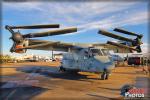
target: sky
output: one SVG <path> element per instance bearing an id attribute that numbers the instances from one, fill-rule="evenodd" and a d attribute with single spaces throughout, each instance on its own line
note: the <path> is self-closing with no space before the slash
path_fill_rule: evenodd
<path id="1" fill-rule="evenodd" d="M 17 56 L 18 54 L 14 53 L 10 53 L 9 50 L 11 48 L 12 44 L 12 40 L 9 40 L 9 37 L 11 37 L 11 34 L 6 30 L 4 29 L 5 25 L 22 25 L 45 24 L 60 24 L 61 29 L 62 28 L 69 27 L 74 27 L 74 26 L 78 28 L 78 31 L 74 33 L 63 35 L 38 38 L 39 39 L 43 40 L 58 41 L 66 42 L 89 43 L 106 43 L 108 39 L 109 40 L 115 41 L 116 40 L 102 35 L 97 34 L 100 29 L 104 29 L 108 31 L 112 32 L 113 28 L 117 27 L 125 29 L 129 31 L 141 34 L 145 35 L 144 36 L 142 40 L 143 41 L 143 45 L 142 46 L 143 52 L 147 52 L 148 46 L 148 25 L 150 22 L 148 15 L 149 10 L 148 9 L 148 2 L 133 1 L 127 2 L 123 1 L 119 2 L 120 1 L 114 2 L 111 1 L 107 2 L 102 1 L 84 2 L 71 2 L 67 1 L 61 2 L 56 1 L 46 2 L 33 2 L 29 1 L 31 2 L 2 2 L 2 53 L 7 54 L 13 55 Z M 28 50 L 26 54 L 47 55 L 51 55 L 50 51 Z M 47 31 L 48 29 L 45 30 L 43 29 L 41 30 L 18 30 L 23 34 L 24 34 L 32 32 L 38 32 Z M 121 35 L 127 37 L 129 37 L 128 35 L 120 34 Z M 132 38 L 135 38 L 133 37 L 129 36 Z"/>

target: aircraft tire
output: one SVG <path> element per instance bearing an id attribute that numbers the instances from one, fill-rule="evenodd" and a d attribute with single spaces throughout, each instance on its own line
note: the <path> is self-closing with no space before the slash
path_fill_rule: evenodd
<path id="1" fill-rule="evenodd" d="M 106 79 L 104 80 L 108 80 L 109 76 L 110 75 L 106 73 Z"/>
<path id="2" fill-rule="evenodd" d="M 101 80 L 107 80 L 109 75 L 110 74 L 108 74 L 104 72 L 103 72 L 101 76 Z"/>
<path id="3" fill-rule="evenodd" d="M 103 72 L 101 76 L 101 79 L 104 80 L 105 80 L 106 76 L 107 75 Z"/>
<path id="4" fill-rule="evenodd" d="M 62 65 L 59 70 L 60 71 L 65 72 L 66 71 L 64 67 L 63 69 Z"/>

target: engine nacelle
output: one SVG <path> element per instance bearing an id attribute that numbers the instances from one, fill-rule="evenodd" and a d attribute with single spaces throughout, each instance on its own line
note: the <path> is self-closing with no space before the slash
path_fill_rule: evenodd
<path id="1" fill-rule="evenodd" d="M 28 40 L 24 40 L 20 43 L 14 43 L 11 49 L 10 50 L 11 52 L 20 53 L 26 53 L 27 50 L 25 49 L 20 49 L 27 46 L 28 46 L 29 42 L 28 44 Z"/>
<path id="2" fill-rule="evenodd" d="M 19 49 L 24 47 L 22 46 L 24 45 L 16 45 L 15 48 L 16 48 L 15 53 L 25 53 L 27 51 L 24 49 Z"/>

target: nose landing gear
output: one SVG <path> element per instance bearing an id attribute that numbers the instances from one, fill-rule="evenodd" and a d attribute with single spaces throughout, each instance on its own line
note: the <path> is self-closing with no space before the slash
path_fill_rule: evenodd
<path id="1" fill-rule="evenodd" d="M 104 69 L 103 73 L 101 75 L 101 79 L 103 80 L 107 80 L 109 76 L 109 73 L 107 69 Z"/>

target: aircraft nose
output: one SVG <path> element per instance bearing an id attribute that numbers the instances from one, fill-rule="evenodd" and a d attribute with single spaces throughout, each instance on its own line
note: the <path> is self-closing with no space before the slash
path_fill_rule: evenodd
<path id="1" fill-rule="evenodd" d="M 110 58 L 107 56 L 95 56 L 94 58 L 98 61 L 102 63 L 106 63 L 110 62 Z"/>

